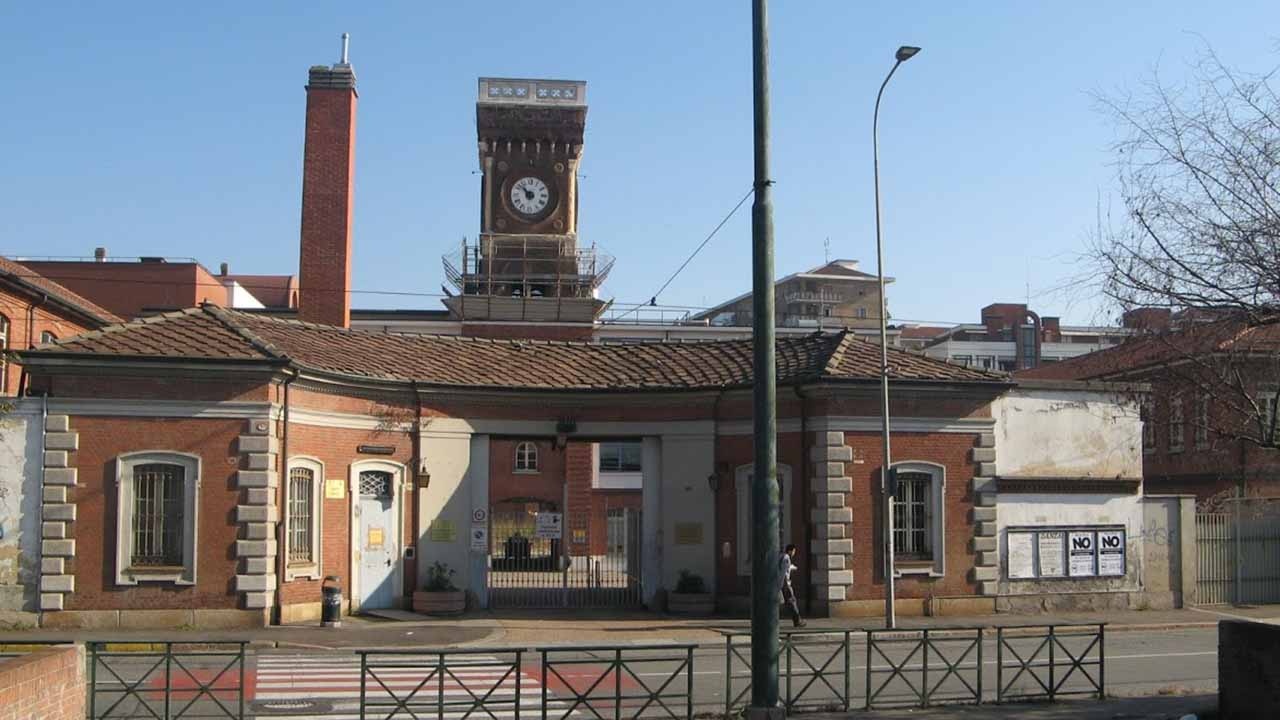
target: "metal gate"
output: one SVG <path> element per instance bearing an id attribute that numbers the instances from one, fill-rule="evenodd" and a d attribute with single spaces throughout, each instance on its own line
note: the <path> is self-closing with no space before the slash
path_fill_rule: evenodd
<path id="1" fill-rule="evenodd" d="M 1197 572 L 1197 603 L 1202 604 L 1255 604 L 1280 602 L 1280 498 L 1245 498 L 1227 500 L 1223 511 L 1196 513 Z"/>
<path id="2" fill-rule="evenodd" d="M 546 503 L 531 502 L 522 508 L 493 508 L 490 512 L 490 548 L 487 584 L 491 608 L 606 608 L 639 607 L 643 601 L 640 564 L 642 540 L 640 511 L 628 508 L 605 508 L 603 524 L 592 521 L 592 513 L 584 511 L 561 516 Z M 555 526 L 559 526 L 560 537 L 553 537 Z"/>

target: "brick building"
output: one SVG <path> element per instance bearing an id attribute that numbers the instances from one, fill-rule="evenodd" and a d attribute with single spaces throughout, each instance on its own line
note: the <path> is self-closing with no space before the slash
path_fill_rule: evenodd
<path id="1" fill-rule="evenodd" d="M 20 392 L 22 366 L 12 360 L 10 353 L 56 339 L 69 337 L 84 331 L 119 322 L 121 318 L 63 285 L 42 275 L 26 265 L 0 257 L 0 395 L 16 396 Z"/>
<path id="2" fill-rule="evenodd" d="M 1196 313 L 1173 318 L 1168 310 L 1144 308 L 1126 314 L 1126 324 L 1142 332 L 1123 345 L 1063 362 L 1017 373 L 1018 378 L 1143 383 L 1147 390 L 1141 393 L 1143 418 L 1143 476 L 1148 492 L 1194 494 L 1202 508 L 1214 508 L 1227 496 L 1280 496 L 1280 453 L 1277 449 L 1275 410 L 1280 380 L 1280 325 L 1252 324 L 1226 314 Z"/>
<path id="3" fill-rule="evenodd" d="M 298 302 L 301 321 L 243 309 L 220 297 L 164 300 L 198 305 L 64 338 L 20 354 L 40 409 L 25 412 L 40 437 L 19 460 L 38 481 L 22 495 L 39 506 L 38 607 L 43 626 L 252 625 L 315 618 L 324 577 L 341 577 L 351 611 L 408 606 L 434 563 L 446 563 L 475 607 L 662 605 L 683 571 L 703 577 L 723 609 L 745 608 L 749 586 L 752 350 L 750 341 L 583 343 L 603 305 L 594 295 L 603 271 L 577 239 L 577 174 L 585 115 L 585 82 L 481 78 L 476 115 L 482 177 L 481 235 L 454 268 L 459 292 L 448 304 L 458 335 L 399 334 L 354 328 L 349 301 L 356 91 L 354 73 L 345 62 L 309 70 Z M 1096 388 L 1020 388 L 1006 375 L 894 349 L 889 358 L 894 464 L 901 477 L 895 512 L 897 587 L 902 613 L 990 611 L 1028 595 L 1100 593 L 1123 604 L 1141 591 L 1142 543 L 1133 523 L 1142 491 L 1135 474 L 1136 427 L 1124 401 Z M 777 342 L 780 541 L 801 547 L 797 588 L 810 614 L 878 614 L 884 605 L 878 348 L 848 332 L 784 334 Z M 1051 549 L 1054 533 L 1120 539 L 1120 560 L 1061 577 L 1005 544 L 1043 531 Z M 1064 402 L 1093 405 L 1057 432 L 1061 448 L 1114 444 L 1104 464 L 1087 457 L 1055 458 L 1043 441 L 1045 409 Z M 1060 507 L 1070 524 L 1044 519 Z M 149 313 L 135 301 L 123 314 Z M 275 294 L 292 302 L 291 285 Z"/>

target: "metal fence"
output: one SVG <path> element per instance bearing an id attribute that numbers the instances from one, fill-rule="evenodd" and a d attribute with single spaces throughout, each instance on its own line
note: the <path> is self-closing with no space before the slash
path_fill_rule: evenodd
<path id="1" fill-rule="evenodd" d="M 196 645 L 171 642 L 134 642 L 125 643 L 87 642 L 88 720 L 108 718 L 153 718 L 159 720 L 175 720 L 179 718 L 245 718 L 245 642 L 215 642 Z"/>
<path id="2" fill-rule="evenodd" d="M 522 683 L 524 650 L 517 648 L 486 648 L 425 652 L 414 650 L 360 651 L 360 717 L 390 720 L 402 718 L 497 717 L 497 713 L 517 718 L 538 716 L 542 698 L 530 692 L 529 683 Z"/>
<path id="3" fill-rule="evenodd" d="M 939 704 L 982 703 L 983 633 L 981 627 L 951 630 L 867 630 L 866 645 L 866 691 L 864 707 L 868 709 L 887 707 L 926 707 Z"/>
<path id="4" fill-rule="evenodd" d="M 1105 697 L 1105 624 L 1079 625 L 1019 626 L 997 628 L 997 701 L 1048 699 L 1052 702 L 1061 696 L 1078 695 L 1091 695 L 1101 699 Z"/>
<path id="5" fill-rule="evenodd" d="M 1225 511 L 1196 513 L 1197 579 L 1197 603 L 1202 604 L 1235 604 L 1280 602 L 1280 498 L 1232 498 L 1225 502 Z"/>
<path id="6" fill-rule="evenodd" d="M 851 702 L 851 638 L 854 631 L 813 630 L 785 632 L 780 637 L 779 688 L 782 701 L 788 711 L 811 710 L 848 710 Z M 724 712 L 726 716 L 746 706 L 751 690 L 750 634 L 745 632 L 726 633 L 724 676 Z"/>
<path id="7" fill-rule="evenodd" d="M 589 717 L 614 719 L 651 717 L 692 718 L 694 710 L 694 645 L 656 645 L 541 648 L 542 719 L 552 718 Z"/>

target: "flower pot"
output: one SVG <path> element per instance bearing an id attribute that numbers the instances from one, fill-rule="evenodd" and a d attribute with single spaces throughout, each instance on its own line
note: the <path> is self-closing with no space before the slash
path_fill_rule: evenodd
<path id="1" fill-rule="evenodd" d="M 413 595 L 413 610 L 418 613 L 429 614 L 460 614 L 466 610 L 466 595 L 464 590 L 435 592 L 425 591 L 415 591 Z"/>
<path id="2" fill-rule="evenodd" d="M 673 614 L 692 615 L 709 615 L 713 613 L 715 608 L 715 601 L 712 593 L 679 593 L 673 592 L 668 594 L 668 611 Z"/>

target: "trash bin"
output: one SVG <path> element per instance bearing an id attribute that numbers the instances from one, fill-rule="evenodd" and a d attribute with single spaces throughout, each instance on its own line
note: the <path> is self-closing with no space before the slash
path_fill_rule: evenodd
<path id="1" fill-rule="evenodd" d="M 321 621 L 322 627 L 336 628 L 341 626 L 341 615 L 342 593 L 339 576 L 326 576 L 322 584 L 322 614 Z"/>

